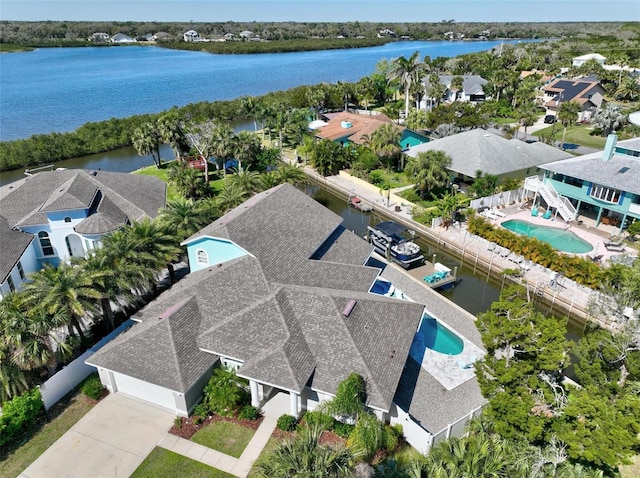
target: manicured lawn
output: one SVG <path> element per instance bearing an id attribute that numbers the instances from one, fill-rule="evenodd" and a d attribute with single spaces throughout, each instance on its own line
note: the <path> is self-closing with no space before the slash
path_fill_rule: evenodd
<path id="1" fill-rule="evenodd" d="M 204 464 L 162 448 L 156 447 L 134 472 L 130 477 L 135 478 L 170 478 L 183 476 L 193 478 L 232 478 L 234 476 Z"/>
<path id="2" fill-rule="evenodd" d="M 398 172 L 390 171 L 383 169 L 378 169 L 371 172 L 375 175 L 380 174 L 382 178 L 383 184 L 390 184 L 392 189 L 393 189 L 410 185 L 412 183 L 404 172 Z"/>
<path id="3" fill-rule="evenodd" d="M 242 453 L 255 432 L 251 429 L 228 422 L 222 421 L 216 421 L 197 432 L 190 440 L 205 446 L 211 448 L 225 454 L 238 458 Z"/>
<path id="4" fill-rule="evenodd" d="M 603 149 L 606 141 L 606 139 L 598 136 L 590 136 L 591 129 L 582 125 L 568 126 L 565 139 L 565 143 L 576 144 L 597 149 Z M 556 124 L 554 129 L 554 125 L 542 129 L 531 134 L 539 137 L 543 136 L 547 137 L 554 130 L 554 139 L 558 141 L 562 141 L 563 128 L 561 124 Z"/>
<path id="5" fill-rule="evenodd" d="M 145 168 L 142 168 L 133 172 L 133 174 L 139 174 L 157 177 L 159 179 L 166 183 L 168 183 L 168 167 L 164 167 L 160 169 L 154 166 L 150 166 Z M 223 178 L 215 179 L 216 178 L 215 174 L 210 171 L 210 187 L 214 195 L 221 190 L 225 182 Z M 182 197 L 172 184 L 168 184 L 167 194 L 167 200 L 171 201 Z"/>
<path id="6" fill-rule="evenodd" d="M 50 411 L 52 418 L 46 423 L 27 441 L 18 448 L 5 455 L 4 451 L 0 457 L 0 476 L 10 477 L 17 476 L 32 463 L 59 438 L 84 416 L 95 405 L 87 400 L 81 393 L 77 393 L 71 399 L 65 400 L 53 407 Z"/>

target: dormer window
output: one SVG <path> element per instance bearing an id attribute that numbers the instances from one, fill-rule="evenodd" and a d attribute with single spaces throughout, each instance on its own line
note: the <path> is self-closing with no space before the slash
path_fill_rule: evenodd
<path id="1" fill-rule="evenodd" d="M 71 218 L 69 217 L 65 217 L 64 220 L 65 223 L 69 223 L 71 222 Z"/>
<path id="2" fill-rule="evenodd" d="M 196 261 L 198 265 L 208 266 L 209 264 L 208 255 L 206 251 L 202 249 L 198 249 L 196 252 Z"/>

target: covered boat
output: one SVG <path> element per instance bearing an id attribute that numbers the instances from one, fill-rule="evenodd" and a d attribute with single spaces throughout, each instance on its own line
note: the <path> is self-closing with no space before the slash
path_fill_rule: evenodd
<path id="1" fill-rule="evenodd" d="M 424 257 L 419 247 L 414 241 L 416 238 L 414 232 L 408 230 L 403 226 L 392 221 L 384 221 L 373 227 L 369 226 L 369 239 L 378 253 L 395 262 L 407 269 L 424 264 Z"/>

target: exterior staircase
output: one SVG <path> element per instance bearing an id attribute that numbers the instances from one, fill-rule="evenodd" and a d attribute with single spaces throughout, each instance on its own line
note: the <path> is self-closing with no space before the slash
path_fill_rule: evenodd
<path id="1" fill-rule="evenodd" d="M 568 198 L 561 196 L 549 182 L 545 183 L 540 180 L 538 176 L 533 176 L 525 179 L 525 189 L 536 192 L 541 195 L 549 207 L 554 207 L 566 222 L 574 221 L 578 212 Z"/>

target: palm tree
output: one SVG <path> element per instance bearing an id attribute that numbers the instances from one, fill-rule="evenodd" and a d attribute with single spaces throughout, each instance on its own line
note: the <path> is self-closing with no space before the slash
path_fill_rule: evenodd
<path id="1" fill-rule="evenodd" d="M 239 185 L 237 184 L 226 184 L 217 196 L 217 202 L 221 212 L 225 213 L 241 204 L 248 196 L 248 192 Z"/>
<path id="2" fill-rule="evenodd" d="M 10 345 L 4 339 L 0 341 L 0 403 L 11 399 L 25 392 L 30 389 L 34 381 L 32 375 L 17 365 L 12 359 L 13 352 Z"/>
<path id="3" fill-rule="evenodd" d="M 259 172 L 247 170 L 240 170 L 230 176 L 226 185 L 233 187 L 237 187 L 245 192 L 248 197 L 260 191 L 261 187 Z"/>
<path id="4" fill-rule="evenodd" d="M 401 56 L 392 61 L 389 73 L 390 79 L 399 81 L 400 86 L 404 88 L 405 102 L 405 119 L 408 115 L 409 109 L 410 90 L 412 83 L 420 81 L 421 74 L 424 69 L 424 64 L 420 62 L 419 53 L 417 50 L 408 59 L 403 56 Z"/>
<path id="5" fill-rule="evenodd" d="M 134 130 L 132 136 L 132 142 L 139 156 L 151 155 L 155 165 L 159 168 L 161 166 L 160 149 L 161 140 L 159 131 L 156 125 L 151 122 L 146 122 Z"/>
<path id="6" fill-rule="evenodd" d="M 526 103 L 518 109 L 517 114 L 519 122 L 524 128 L 524 139 L 527 140 L 527 128 L 535 123 L 537 116 L 537 110 L 532 103 Z"/>
<path id="7" fill-rule="evenodd" d="M 414 158 L 409 158 L 406 170 L 408 177 L 413 177 L 417 188 L 420 192 L 420 196 L 424 198 L 425 191 L 438 187 L 442 187 L 447 186 L 450 180 L 450 174 L 448 169 L 451 164 L 451 158 L 441 151 L 429 151 L 420 153 Z"/>
<path id="8" fill-rule="evenodd" d="M 294 438 L 284 441 L 271 450 L 267 452 L 264 458 L 258 461 L 255 465 L 259 476 L 271 478 L 291 478 L 300 477 L 329 478 L 348 477 L 353 476 L 349 466 L 354 456 L 345 446 L 320 445 L 320 438 L 323 431 L 320 427 L 303 427 Z"/>
<path id="9" fill-rule="evenodd" d="M 302 169 L 295 165 L 289 164 L 281 164 L 276 171 L 276 175 L 281 183 L 288 183 L 294 185 L 305 184 L 310 180 L 306 174 Z"/>
<path id="10" fill-rule="evenodd" d="M 439 104 L 443 96 L 446 91 L 446 86 L 441 83 L 439 75 L 433 72 L 429 77 L 429 85 L 426 92 L 431 101 L 431 109 L 433 109 L 434 102 L 437 106 Z"/>
<path id="11" fill-rule="evenodd" d="M 260 101 L 257 97 L 247 96 L 241 98 L 241 107 L 242 111 L 247 117 L 252 119 L 254 124 L 254 132 L 257 132 L 258 129 L 257 124 L 257 117 L 260 106 L 261 99 Z"/>
<path id="12" fill-rule="evenodd" d="M 457 101 L 457 93 L 463 90 L 463 81 L 464 81 L 462 76 L 453 76 L 450 84 L 449 89 L 454 92 L 453 98 L 454 96 L 454 101 Z"/>
<path id="13" fill-rule="evenodd" d="M 197 202 L 191 199 L 180 198 L 173 201 L 169 201 L 166 207 L 160 210 L 159 221 L 171 229 L 174 233 L 179 242 L 183 241 L 194 234 L 202 228 L 212 222 L 219 217 L 216 210 L 211 210 L 209 202 Z"/>
<path id="14" fill-rule="evenodd" d="M 57 268 L 47 265 L 42 269 L 31 274 L 31 281 L 24 284 L 24 291 L 27 305 L 33 308 L 41 308 L 45 314 L 61 317 L 68 328 L 69 335 L 73 335 L 74 328 L 80 338 L 84 341 L 85 337 L 81 323 L 88 314 L 96 312 L 96 302 L 102 298 L 102 294 L 97 289 L 94 284 L 100 280 L 99 275 L 92 271 L 86 270 L 78 265 L 70 265 L 62 262 Z"/>
<path id="15" fill-rule="evenodd" d="M 182 151 L 186 149 L 186 138 L 182 122 L 176 113 L 173 111 L 164 114 L 160 116 L 157 122 L 159 134 L 163 142 L 170 145 L 176 158 L 182 157 Z"/>
<path id="16" fill-rule="evenodd" d="M 247 131 L 241 131 L 235 135 L 232 149 L 235 157 L 239 162 L 238 170 L 242 171 L 244 162 L 245 166 L 248 167 L 254 163 L 258 154 L 259 154 L 261 146 L 259 137 L 254 133 Z"/>
<path id="17" fill-rule="evenodd" d="M 315 142 L 310 152 L 310 163 L 321 175 L 325 176 L 336 173 L 346 165 L 344 153 L 344 148 L 339 144 L 325 139 Z"/>
<path id="18" fill-rule="evenodd" d="M 212 132 L 210 150 L 216 159 L 216 164 L 222 167 L 223 175 L 226 176 L 226 162 L 233 157 L 234 145 L 234 140 L 235 134 L 232 126 L 228 123 L 217 123 Z"/>
<path id="19" fill-rule="evenodd" d="M 615 98 L 619 100 L 628 101 L 635 101 L 640 95 L 640 83 L 638 83 L 637 79 L 631 76 L 627 76 L 624 80 L 621 81 L 618 87 L 615 92 Z"/>
<path id="20" fill-rule="evenodd" d="M 126 233 L 131 237 L 136 245 L 136 250 L 139 255 L 144 258 L 148 268 L 153 271 L 159 271 L 163 266 L 167 267 L 172 283 L 175 281 L 171 261 L 175 259 L 181 251 L 177 237 L 170 228 L 161 223 L 161 221 L 156 221 L 146 218 L 142 220 L 134 222 L 126 229 Z"/>
<path id="21" fill-rule="evenodd" d="M 563 150 L 564 148 L 566 133 L 568 125 L 577 121 L 577 116 L 581 109 L 582 108 L 580 104 L 574 101 L 567 102 L 563 102 L 560 106 L 558 113 L 558 119 L 563 125 L 562 146 Z"/>
<path id="22" fill-rule="evenodd" d="M 389 168 L 401 152 L 400 142 L 402 134 L 399 127 L 391 123 L 385 123 L 377 129 L 369 136 L 363 136 L 364 144 L 370 148 Z"/>
<path id="23" fill-rule="evenodd" d="M 270 171 L 261 174 L 259 178 L 260 182 L 260 189 L 264 191 L 272 188 L 282 183 L 281 179 L 276 171 Z"/>

